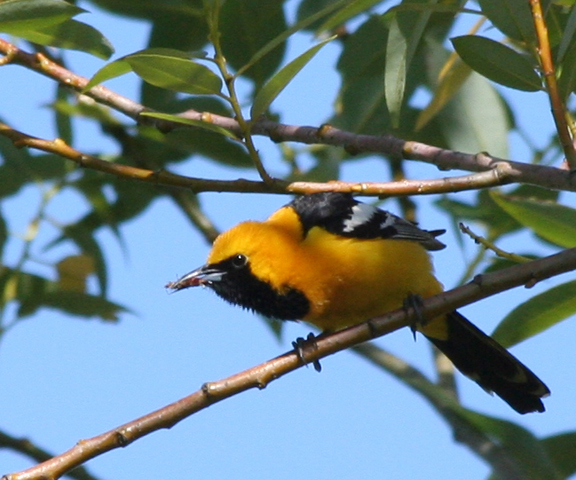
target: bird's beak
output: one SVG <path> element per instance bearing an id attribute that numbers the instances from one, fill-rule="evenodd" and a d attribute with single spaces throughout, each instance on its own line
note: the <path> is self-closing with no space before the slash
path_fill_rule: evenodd
<path id="1" fill-rule="evenodd" d="M 216 267 L 209 265 L 205 265 L 183 276 L 174 282 L 170 282 L 165 286 L 173 291 L 177 291 L 191 287 L 202 286 L 209 286 L 221 280 L 224 272 Z"/>

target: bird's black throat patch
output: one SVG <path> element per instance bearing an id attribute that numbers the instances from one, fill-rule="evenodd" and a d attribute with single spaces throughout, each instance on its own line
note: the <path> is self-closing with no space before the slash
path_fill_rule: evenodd
<path id="1" fill-rule="evenodd" d="M 265 316 L 281 320 L 296 320 L 301 319 L 310 311 L 310 302 L 302 292 L 289 286 L 280 291 L 276 289 L 269 283 L 259 279 L 251 272 L 249 263 L 240 267 L 234 264 L 234 256 L 211 266 L 225 272 L 220 281 L 208 284 L 221 298 L 233 304 L 252 310 Z"/>

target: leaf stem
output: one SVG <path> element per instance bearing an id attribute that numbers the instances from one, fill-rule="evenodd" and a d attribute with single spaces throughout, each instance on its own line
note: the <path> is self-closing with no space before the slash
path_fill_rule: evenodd
<path id="1" fill-rule="evenodd" d="M 531 259 L 526 257 L 503 250 L 496 246 L 496 245 L 485 238 L 476 234 L 468 227 L 461 222 L 459 225 L 460 230 L 465 234 L 469 235 L 475 242 L 482 245 L 485 249 L 493 251 L 496 255 L 502 258 L 518 263 L 525 263 L 530 261 Z"/>
<path id="2" fill-rule="evenodd" d="M 254 144 L 251 132 L 251 122 L 247 121 L 244 117 L 236 91 L 235 84 L 235 76 L 228 71 L 226 59 L 223 53 L 220 41 L 220 33 L 218 29 L 219 23 L 220 2 L 217 1 L 212 3 L 205 0 L 206 16 L 208 21 L 209 31 L 209 39 L 213 44 L 215 51 L 214 61 L 218 68 L 226 85 L 229 95 L 229 102 L 235 114 L 235 118 L 242 133 L 243 142 L 247 149 L 261 178 L 267 185 L 271 185 L 275 182 L 274 178 L 269 175 L 263 165 L 257 150 Z"/>

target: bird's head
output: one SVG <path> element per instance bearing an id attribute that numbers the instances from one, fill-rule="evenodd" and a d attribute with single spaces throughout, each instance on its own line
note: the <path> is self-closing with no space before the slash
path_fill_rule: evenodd
<path id="1" fill-rule="evenodd" d="M 308 301 L 300 292 L 282 283 L 280 271 L 293 267 L 286 263 L 290 255 L 282 255 L 283 251 L 293 250 L 297 241 L 292 232 L 273 223 L 263 222 L 244 222 L 221 234 L 215 241 L 207 260 L 206 264 L 181 277 L 177 281 L 168 283 L 166 287 L 175 291 L 197 286 L 205 286 L 210 288 L 227 301 L 255 311 L 267 316 L 284 319 L 300 319 L 309 309 Z"/>

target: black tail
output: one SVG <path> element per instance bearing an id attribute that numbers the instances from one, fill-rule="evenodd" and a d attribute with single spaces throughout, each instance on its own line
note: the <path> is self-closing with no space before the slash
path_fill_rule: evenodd
<path id="1" fill-rule="evenodd" d="M 458 312 L 452 312 L 445 317 L 448 324 L 448 339 L 439 339 L 426 336 L 430 341 L 451 360 L 460 371 L 475 381 L 484 389 L 489 392 L 493 392 L 500 397 L 519 413 L 542 412 L 546 410 L 540 398 L 548 396 L 550 392 L 546 385 L 530 370 L 499 344 L 476 327 Z"/>

